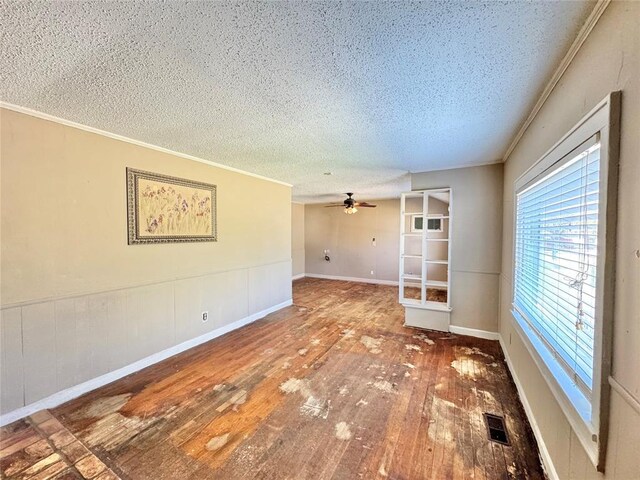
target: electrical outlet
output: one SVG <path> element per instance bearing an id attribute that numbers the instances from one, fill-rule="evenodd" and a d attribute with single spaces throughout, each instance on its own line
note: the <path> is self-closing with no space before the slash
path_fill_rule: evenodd
<path id="1" fill-rule="evenodd" d="M 376 237 L 372 238 L 372 246 L 375 247 L 376 247 L 376 238 L 374 238 Z"/>
<path id="2" fill-rule="evenodd" d="M 374 270 L 371 270 L 370 273 L 372 275 L 374 275 Z"/>
<path id="3" fill-rule="evenodd" d="M 204 323 L 208 321 L 208 316 L 209 312 L 207 311 L 203 311 L 201 315 L 202 321 Z"/>

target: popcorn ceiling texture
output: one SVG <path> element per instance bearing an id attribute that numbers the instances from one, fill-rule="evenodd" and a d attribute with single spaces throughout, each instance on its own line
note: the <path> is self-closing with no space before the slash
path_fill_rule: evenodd
<path id="1" fill-rule="evenodd" d="M 37 2 L 1 0 L 1 100 L 143 141 L 294 184 L 294 200 L 306 202 L 341 200 L 345 191 L 355 191 L 357 199 L 393 197 L 410 188 L 408 172 L 458 167 L 499 161 L 516 131 L 593 6 L 593 2 L 441 2 L 437 3 L 329 2 L 170 2 L 150 1 L 120 2 Z"/>

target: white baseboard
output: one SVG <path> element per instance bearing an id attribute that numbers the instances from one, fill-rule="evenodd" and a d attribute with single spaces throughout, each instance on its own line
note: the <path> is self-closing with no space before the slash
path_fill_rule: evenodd
<path id="1" fill-rule="evenodd" d="M 375 279 L 352 277 L 339 276 L 319 274 L 305 273 L 304 276 L 311 278 L 315 278 L 335 280 L 355 282 L 374 284 L 387 285 L 394 286 L 398 286 L 398 281 L 383 280 L 379 279 Z"/>
<path id="2" fill-rule="evenodd" d="M 44 409 L 54 408 L 66 402 L 105 385 L 194 347 L 251 323 L 269 314 L 293 304 L 291 299 L 204 334 L 139 360 L 126 366 L 51 395 L 43 399 L 0 416 L 0 427 Z"/>
<path id="3" fill-rule="evenodd" d="M 292 281 L 294 281 L 305 277 L 306 275 L 305 273 L 301 273 L 301 274 L 296 275 L 292 277 Z"/>
<path id="4" fill-rule="evenodd" d="M 537 442 L 543 467 L 547 476 L 551 480 L 559 480 L 559 477 L 545 443 L 543 437 L 525 393 L 524 389 L 514 369 L 507 349 L 502 337 L 498 334 L 498 338 L 508 367 L 517 389 L 519 397 L 521 401 Z"/>
<path id="5" fill-rule="evenodd" d="M 491 340 L 499 340 L 499 333 L 495 332 L 488 331 L 463 327 L 453 325 L 449 325 L 449 331 L 452 333 L 480 338 Z"/>

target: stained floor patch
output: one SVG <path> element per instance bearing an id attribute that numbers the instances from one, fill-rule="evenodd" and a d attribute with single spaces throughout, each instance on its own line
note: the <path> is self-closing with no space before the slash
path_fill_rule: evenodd
<path id="1" fill-rule="evenodd" d="M 84 408 L 79 410 L 73 414 L 73 418 L 88 418 L 101 417 L 118 411 L 128 402 L 131 397 L 130 393 L 123 394 L 96 399 Z"/>
<path id="2" fill-rule="evenodd" d="M 479 355 L 484 357 L 493 359 L 494 357 L 491 355 L 484 352 L 480 349 L 477 347 L 457 347 L 457 349 L 455 349 L 465 355 Z"/>
<path id="3" fill-rule="evenodd" d="M 417 334 L 412 336 L 412 338 L 417 339 L 421 341 L 430 346 L 434 345 L 435 343 L 434 341 L 429 338 L 426 334 L 424 334 L 420 333 L 422 334 Z"/>
<path id="4" fill-rule="evenodd" d="M 485 364 L 477 361 L 471 358 L 461 358 L 455 360 L 451 362 L 451 367 L 455 369 L 461 376 L 465 376 L 471 378 L 475 380 L 477 376 L 482 376 L 482 374 Z"/>
<path id="5" fill-rule="evenodd" d="M 222 435 L 214 437 L 206 444 L 206 449 L 210 451 L 215 451 L 219 450 L 225 446 L 228 442 L 229 438 L 229 433 L 227 433 Z"/>
<path id="6" fill-rule="evenodd" d="M 394 389 L 394 385 L 392 383 L 385 380 L 379 380 L 375 382 L 373 382 L 372 386 L 377 389 L 386 393 L 396 393 L 398 392 Z"/>
<path id="7" fill-rule="evenodd" d="M 300 413 L 307 416 L 320 418 L 323 419 L 327 419 L 329 412 L 331 403 L 330 400 L 323 400 L 315 397 L 311 395 L 307 399 L 305 403 L 300 407 Z"/>
<path id="8" fill-rule="evenodd" d="M 380 348 L 383 341 L 382 339 L 375 339 L 366 335 L 360 337 L 360 342 L 367 348 L 370 353 L 374 354 L 378 354 L 382 352 L 381 348 Z"/>
<path id="9" fill-rule="evenodd" d="M 345 339 L 349 339 L 355 336 L 356 331 L 353 329 L 344 329 L 341 334 L 344 340 Z"/>
<path id="10" fill-rule="evenodd" d="M 335 437 L 341 440 L 347 440 L 351 439 L 352 435 L 352 433 L 349 426 L 346 422 L 340 422 L 335 425 Z"/>
<path id="11" fill-rule="evenodd" d="M 306 394 L 310 391 L 308 383 L 308 380 L 304 379 L 290 378 L 283 383 L 278 387 L 283 393 L 288 394 L 299 392 Z"/>

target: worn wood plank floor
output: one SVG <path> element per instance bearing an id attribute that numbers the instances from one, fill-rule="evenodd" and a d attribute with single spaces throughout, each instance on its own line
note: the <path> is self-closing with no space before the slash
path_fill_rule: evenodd
<path id="1" fill-rule="evenodd" d="M 397 288 L 393 287 L 304 278 L 294 283 L 294 304 L 259 321 L 92 392 L 51 411 L 68 432 L 117 475 L 124 479 L 465 479 L 544 478 L 538 459 L 538 451 L 497 342 L 403 327 L 403 312 L 397 301 Z M 482 412 L 504 415 L 512 444 L 508 447 L 488 441 Z M 3 442 L 13 445 L 10 426 L 3 429 Z M 3 473 L 11 463 L 6 455 L 2 464 Z M 14 470 L 15 478 L 30 478 Z"/>

